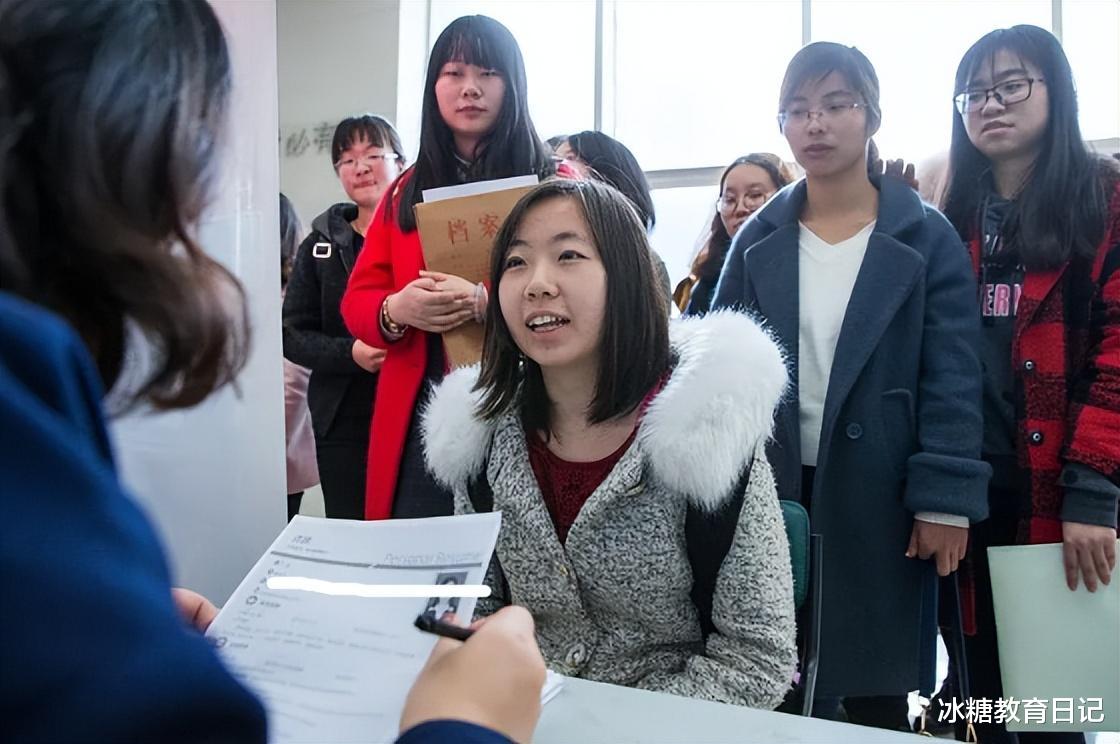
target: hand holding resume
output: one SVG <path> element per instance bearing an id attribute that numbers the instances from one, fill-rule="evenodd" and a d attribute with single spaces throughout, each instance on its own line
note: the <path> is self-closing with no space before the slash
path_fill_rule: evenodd
<path id="1" fill-rule="evenodd" d="M 425 263 L 428 270 L 457 276 L 475 284 L 489 281 L 490 257 L 493 241 L 502 223 L 517 202 L 538 180 L 536 176 L 521 176 L 425 190 L 423 203 L 417 205 L 415 210 Z M 468 323 L 443 335 L 449 362 L 453 368 L 478 362 L 482 355 L 483 327 L 476 323 Z"/>
<path id="2" fill-rule="evenodd" d="M 408 689 L 424 664 L 437 638 L 415 629 L 412 621 L 432 603 L 421 587 L 441 585 L 442 602 L 453 600 L 461 622 L 469 621 L 500 529 L 500 513 L 427 519 L 366 522 L 295 517 L 235 591 L 207 633 L 235 674 L 263 698 L 268 709 L 272 742 L 393 741 Z M 396 589 L 413 596 L 383 598 Z M 277 588 L 296 585 L 304 590 Z"/>

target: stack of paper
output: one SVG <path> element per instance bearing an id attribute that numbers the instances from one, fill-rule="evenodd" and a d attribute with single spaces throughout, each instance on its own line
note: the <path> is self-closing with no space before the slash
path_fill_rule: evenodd
<path id="1" fill-rule="evenodd" d="M 464 622 L 473 616 L 476 598 L 387 598 L 334 595 L 311 591 L 269 589 L 268 581 L 282 576 L 284 585 L 303 578 L 307 587 L 330 588 L 345 582 L 361 585 L 481 585 L 500 529 L 500 512 L 433 519 L 366 522 L 295 517 L 235 591 L 207 633 L 235 674 L 264 700 L 269 714 L 271 742 L 377 742 L 394 740 L 406 694 L 437 639 L 412 626 L 417 615 L 429 610 L 441 615 L 450 609 Z"/>

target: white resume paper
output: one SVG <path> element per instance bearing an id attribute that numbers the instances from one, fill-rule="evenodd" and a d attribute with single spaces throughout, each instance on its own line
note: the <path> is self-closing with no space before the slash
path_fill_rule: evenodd
<path id="1" fill-rule="evenodd" d="M 412 625 L 418 614 L 454 612 L 463 626 L 474 616 L 475 597 L 429 598 L 371 598 L 267 587 L 271 577 L 297 577 L 336 583 L 417 585 L 482 584 L 500 527 L 500 513 L 412 520 L 356 521 L 295 517 L 240 584 L 206 633 L 236 676 L 263 699 L 269 713 L 270 742 L 381 742 L 394 740 L 406 695 L 437 639 Z"/>

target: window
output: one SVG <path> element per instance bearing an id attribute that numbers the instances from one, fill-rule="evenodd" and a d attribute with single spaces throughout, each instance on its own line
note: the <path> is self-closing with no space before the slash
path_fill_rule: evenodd
<path id="1" fill-rule="evenodd" d="M 1113 0 L 1064 0 L 1062 34 L 1063 46 L 1070 61 L 1077 89 L 1082 135 L 1087 141 L 1120 137 L 1120 49 L 1117 32 L 1120 27 L 1120 4 Z"/>
<path id="2" fill-rule="evenodd" d="M 694 1 L 686 3 L 621 0 L 614 5 L 613 75 L 615 95 L 609 104 L 614 121 L 614 135 L 632 150 L 644 169 L 653 170 L 728 165 L 735 157 L 754 151 L 770 151 L 788 157 L 788 150 L 775 121 L 780 83 L 787 62 L 801 45 L 801 3 L 787 0 L 763 0 L 755 2 Z"/>
<path id="3" fill-rule="evenodd" d="M 702 246 L 715 213 L 715 203 L 719 187 L 713 186 L 658 189 L 652 192 L 657 222 L 651 237 L 651 245 L 666 264 L 672 286 L 688 275 L 691 261 Z"/>

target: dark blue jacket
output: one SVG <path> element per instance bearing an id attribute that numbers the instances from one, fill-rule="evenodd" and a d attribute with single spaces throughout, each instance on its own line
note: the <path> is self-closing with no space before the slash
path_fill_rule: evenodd
<path id="1" fill-rule="evenodd" d="M 886 177 L 875 184 L 880 191 L 878 216 L 840 331 L 826 397 L 811 507 L 812 529 L 824 536 L 823 603 L 820 669 L 817 692 L 822 695 L 872 695 L 901 693 L 930 686 L 937 574 L 930 563 L 905 558 L 915 512 L 928 511 L 964 515 L 974 522 L 986 518 L 989 466 L 981 460 L 981 369 L 977 352 L 980 330 L 975 285 L 966 250 L 947 220 L 900 180 Z M 781 190 L 737 232 L 722 273 L 712 308 L 743 308 L 762 319 L 786 352 L 792 389 L 778 412 L 770 455 L 782 498 L 801 498 L 801 458 L 797 394 L 799 331 L 799 220 L 806 197 L 806 183 L 801 181 Z"/>
<path id="2" fill-rule="evenodd" d="M 0 292 L 0 493 L 3 507 L 0 522 L 0 713 L 6 742 L 265 742 L 266 718 L 260 703 L 228 673 L 203 637 L 185 624 L 171 601 L 169 574 L 161 547 L 146 517 L 123 491 L 116 472 L 100 405 L 102 389 L 86 347 L 63 321 L 37 307 Z M 436 722 L 415 728 L 401 739 L 412 744 L 461 741 L 493 744 L 507 739 L 485 729 L 456 722 Z"/>

